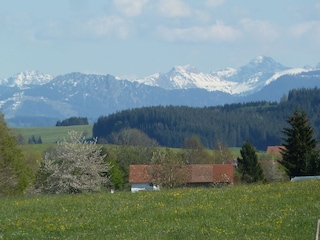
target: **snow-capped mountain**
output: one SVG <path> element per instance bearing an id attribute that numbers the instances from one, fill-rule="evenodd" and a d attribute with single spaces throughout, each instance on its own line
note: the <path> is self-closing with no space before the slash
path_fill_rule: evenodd
<path id="1" fill-rule="evenodd" d="M 167 90 L 180 89 L 186 89 L 197 88 L 204 89 L 208 91 L 220 91 L 228 93 L 232 93 L 232 88 L 236 83 L 231 82 L 223 79 L 216 75 L 209 73 L 205 73 L 201 72 L 193 66 L 189 65 L 183 66 L 176 66 L 171 69 L 168 73 L 158 73 L 154 74 L 142 79 L 132 80 L 146 85 L 160 87 Z"/>
<path id="2" fill-rule="evenodd" d="M 21 72 L 11 77 L 4 79 L 0 79 L 0 85 L 4 86 L 13 87 L 17 87 L 21 89 L 31 88 L 30 87 L 30 86 L 35 85 L 42 85 L 47 83 L 51 81 L 54 77 L 48 74 L 44 74 L 38 71 L 24 71 L 26 72 Z"/>
<path id="3" fill-rule="evenodd" d="M 203 73 L 193 66 L 189 65 L 183 66 L 176 66 L 166 73 L 157 73 L 141 79 L 131 80 L 148 85 L 160 87 L 168 90 L 177 89 L 184 89 L 197 88 L 204 89 L 208 91 L 220 91 L 231 94 L 235 94 L 248 95 L 256 92 L 272 81 L 280 76 L 288 74 L 297 74 L 309 70 L 302 68 L 296 69 L 292 69 L 274 61 L 271 57 L 259 56 L 247 64 L 237 69 L 233 68 L 227 68 L 219 70 L 215 70 L 209 73 Z"/>
<path id="4" fill-rule="evenodd" d="M 0 81 L 0 111 L 4 113 L 10 124 L 22 126 L 47 125 L 54 125 L 57 121 L 73 116 L 85 116 L 93 120 L 102 115 L 107 115 L 121 110 L 145 106 L 164 105 L 184 105 L 196 107 L 211 106 L 250 101 L 278 101 L 292 89 L 304 87 L 309 88 L 320 87 L 320 69 L 310 67 L 300 68 L 288 68 L 267 57 L 259 56 L 240 68 L 227 68 L 204 73 L 195 67 L 190 65 L 174 67 L 166 73 L 157 73 L 141 79 L 128 80 L 110 75 L 103 75 L 76 73 L 70 73 L 54 77 L 34 71 L 24 72 Z"/>

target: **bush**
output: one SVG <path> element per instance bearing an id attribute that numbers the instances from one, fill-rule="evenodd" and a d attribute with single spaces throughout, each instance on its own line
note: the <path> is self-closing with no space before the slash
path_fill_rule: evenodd
<path id="1" fill-rule="evenodd" d="M 32 179 L 32 175 L 30 169 L 24 160 L 23 155 L 21 150 L 18 146 L 16 137 L 11 134 L 2 114 L 0 114 L 0 196 L 11 194 L 16 194 L 23 193 L 28 186 Z"/>
<path id="2" fill-rule="evenodd" d="M 110 165 L 104 161 L 105 155 L 101 155 L 101 148 L 96 145 L 97 139 L 90 142 L 85 140 L 83 136 L 74 131 L 68 132 L 70 140 L 69 142 L 65 140 L 57 145 L 54 149 L 47 153 L 41 163 L 39 171 L 37 175 L 36 188 L 40 189 L 41 192 L 61 194 L 62 193 L 71 193 L 94 192 L 101 190 L 102 186 L 107 186 L 109 182 L 108 174 L 110 170 Z"/>

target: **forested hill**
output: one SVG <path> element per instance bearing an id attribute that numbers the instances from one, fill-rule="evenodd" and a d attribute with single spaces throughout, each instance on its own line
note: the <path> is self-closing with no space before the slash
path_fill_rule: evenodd
<path id="1" fill-rule="evenodd" d="M 313 89 L 307 89 L 291 90 L 288 95 L 283 97 L 280 102 L 264 102 L 266 101 L 237 104 L 230 104 L 222 106 L 199 108 L 183 106 L 160 106 L 139 108 L 123 111 L 106 116 L 101 116 L 93 126 L 93 136 L 99 139 L 105 139 L 107 142 L 112 143 L 111 134 L 119 131 L 125 128 L 135 128 L 142 131 L 152 138 L 156 139 L 160 145 L 171 147 L 181 147 L 185 138 L 189 138 L 193 135 L 197 135 L 200 139 L 203 145 L 210 148 L 214 148 L 217 140 L 230 147 L 241 147 L 246 139 L 259 150 L 266 150 L 267 145 L 277 145 L 281 144 L 282 130 L 287 125 L 286 121 L 293 113 L 294 109 L 306 111 L 311 126 L 315 129 L 316 137 L 320 138 L 320 89 L 315 88 Z"/>

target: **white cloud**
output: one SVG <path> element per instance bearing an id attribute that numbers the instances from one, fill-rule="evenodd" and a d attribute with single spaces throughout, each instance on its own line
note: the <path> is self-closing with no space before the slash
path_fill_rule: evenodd
<path id="1" fill-rule="evenodd" d="M 211 16 L 206 12 L 199 10 L 194 10 L 194 16 L 197 21 L 201 23 L 207 23 L 211 20 Z"/>
<path id="2" fill-rule="evenodd" d="M 293 26 L 291 27 L 290 32 L 294 37 L 301 37 L 305 35 L 313 32 L 314 33 L 320 32 L 320 21 L 310 21 L 302 23 Z"/>
<path id="3" fill-rule="evenodd" d="M 129 34 L 130 30 L 130 29 L 126 22 L 121 18 L 117 16 L 113 15 L 114 16 L 108 16 L 91 19 L 86 23 L 85 28 L 87 31 L 97 36 L 100 36 L 115 35 L 120 38 L 123 39 L 127 38 Z"/>
<path id="4" fill-rule="evenodd" d="M 157 34 L 163 38 L 168 41 L 196 42 L 200 42 L 217 41 L 219 42 L 224 41 L 233 41 L 241 37 L 240 31 L 231 27 L 219 22 L 211 26 L 203 27 L 177 28 L 173 28 L 159 27 L 157 30 Z"/>
<path id="5" fill-rule="evenodd" d="M 142 12 L 143 7 L 147 4 L 148 0 L 113 0 L 113 3 L 117 10 L 123 14 L 128 17 L 131 17 L 136 16 L 141 14 Z"/>
<path id="6" fill-rule="evenodd" d="M 269 41 L 274 41 L 278 38 L 280 34 L 276 27 L 268 21 L 259 20 L 255 20 L 248 18 L 240 20 L 240 24 L 242 27 L 244 34 L 247 34 L 261 41 L 266 41 L 271 42 Z"/>
<path id="7" fill-rule="evenodd" d="M 66 29 L 70 27 L 66 24 L 63 26 L 64 25 L 60 22 L 56 21 L 52 21 L 39 28 L 35 33 L 35 39 L 43 41 L 45 40 L 46 41 L 57 39 L 63 37 L 67 32 Z M 67 33 L 69 34 L 71 34 L 71 32 Z"/>
<path id="8" fill-rule="evenodd" d="M 190 15 L 191 14 L 191 10 L 190 7 L 181 0 L 159 0 L 158 5 L 158 10 L 160 14 L 166 17 L 185 17 Z"/>
<path id="9" fill-rule="evenodd" d="M 311 40 L 316 45 L 314 46 L 320 47 L 320 21 L 310 21 L 302 23 L 292 26 L 289 31 L 290 35 L 294 38 L 307 39 Z"/>
<path id="10" fill-rule="evenodd" d="M 227 1 L 225 0 L 206 0 L 205 4 L 206 6 L 214 8 L 219 6 L 225 3 Z"/>

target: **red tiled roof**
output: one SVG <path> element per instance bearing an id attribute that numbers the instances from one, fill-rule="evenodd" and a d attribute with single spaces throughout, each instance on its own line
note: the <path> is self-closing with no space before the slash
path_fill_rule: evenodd
<path id="1" fill-rule="evenodd" d="M 150 165 L 130 165 L 129 174 L 129 182 L 132 183 L 142 183 L 149 182 L 151 178 L 151 177 L 148 173 L 148 167 L 149 169 Z"/>
<path id="2" fill-rule="evenodd" d="M 196 183 L 203 182 L 212 182 L 213 180 L 213 169 L 211 164 L 195 164 L 193 165 L 187 165 L 188 173 L 189 173 L 188 182 Z"/>
<path id="3" fill-rule="evenodd" d="M 188 183 L 202 183 L 223 182 L 234 182 L 234 166 L 231 164 L 192 164 L 186 166 L 188 173 Z M 130 165 L 129 180 L 130 183 L 137 183 L 150 182 L 151 177 L 148 173 L 148 168 L 152 165 Z"/>
<path id="4" fill-rule="evenodd" d="M 285 148 L 282 146 L 268 146 L 267 149 L 266 153 L 273 154 L 281 154 L 281 149 Z"/>
<path id="5" fill-rule="evenodd" d="M 213 182 L 234 182 L 234 165 L 232 164 L 213 164 Z"/>

